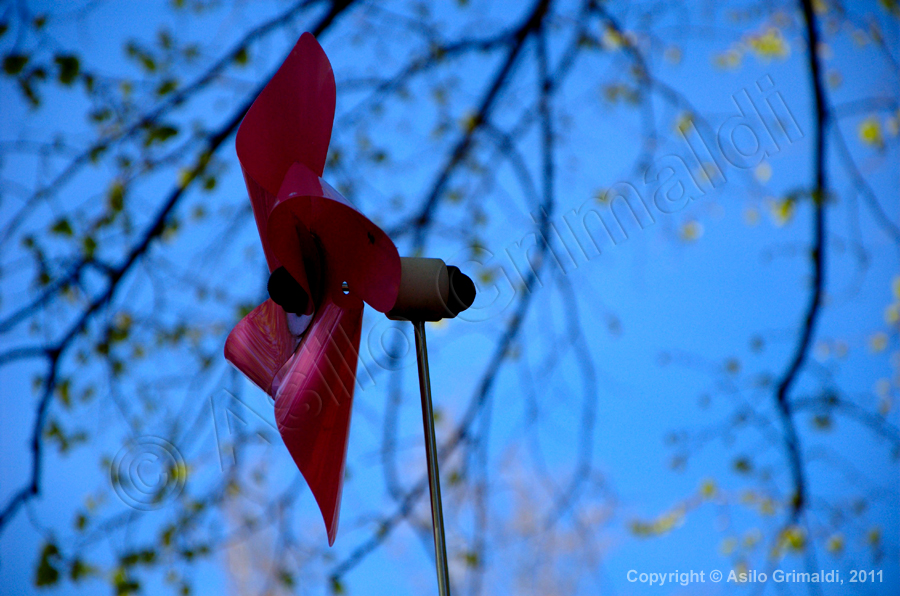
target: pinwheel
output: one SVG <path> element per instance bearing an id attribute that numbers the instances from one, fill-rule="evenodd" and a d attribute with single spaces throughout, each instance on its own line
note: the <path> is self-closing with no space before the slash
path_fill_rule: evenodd
<path id="1" fill-rule="evenodd" d="M 441 524 L 440 497 L 423 322 L 452 317 L 472 304 L 476 293 L 471 279 L 439 259 L 401 258 L 389 237 L 322 179 L 335 111 L 336 89 L 331 65 L 313 35 L 305 33 L 248 111 L 237 133 L 236 147 L 270 274 L 268 285 L 269 298 L 242 319 L 232 331 L 225 344 L 225 357 L 275 400 L 275 418 L 284 443 L 307 482 L 323 516 L 330 546 L 337 531 L 364 303 L 394 319 L 412 321 L 415 327 L 435 530 L 435 543 L 443 573 L 442 593 L 446 593 L 446 555 Z"/>

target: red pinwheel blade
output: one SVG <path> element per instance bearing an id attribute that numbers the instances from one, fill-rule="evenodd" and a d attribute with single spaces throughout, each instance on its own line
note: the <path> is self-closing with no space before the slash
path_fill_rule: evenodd
<path id="1" fill-rule="evenodd" d="M 281 265 L 271 252 L 268 242 L 267 222 L 286 173 L 293 164 L 302 163 L 319 177 L 323 173 L 332 130 L 335 109 L 336 93 L 332 68 L 322 48 L 311 34 L 304 33 L 277 72 L 252 104 L 238 130 L 236 137 L 236 148 L 269 268 L 271 272 Z M 306 278 L 294 276 L 308 291 Z"/>
<path id="2" fill-rule="evenodd" d="M 336 91 L 332 67 L 320 45 L 310 33 L 304 33 L 279 69 L 248 110 L 236 136 L 237 153 L 244 171 L 272 195 L 276 195 L 289 168 L 295 162 L 302 163 L 319 176 L 323 174 L 335 111 Z"/>
<path id="3" fill-rule="evenodd" d="M 334 541 L 337 531 L 346 457 L 363 313 L 362 304 L 355 308 L 342 308 L 327 299 L 319 307 L 315 323 L 307 332 L 298 350 L 284 366 L 274 384 L 278 385 L 275 407 L 276 420 L 284 442 L 314 495 L 324 519 L 330 546 Z"/>
<path id="4" fill-rule="evenodd" d="M 268 393 L 274 393 L 271 389 L 275 376 L 293 352 L 296 342 L 290 333 L 283 309 L 271 300 L 267 300 L 241 320 L 230 333 L 225 344 L 225 357 L 259 387 Z"/>

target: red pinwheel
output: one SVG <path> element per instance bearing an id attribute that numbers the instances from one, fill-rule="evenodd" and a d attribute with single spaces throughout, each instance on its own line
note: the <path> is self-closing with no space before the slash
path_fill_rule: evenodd
<path id="1" fill-rule="evenodd" d="M 439 589 L 442 596 L 449 596 L 448 564 L 443 528 L 439 477 L 424 322 L 453 317 L 473 304 L 476 286 L 459 269 L 434 258 L 400 258 L 392 240 L 322 179 L 335 111 L 335 82 L 330 63 L 314 37 L 306 32 L 248 111 L 236 135 L 237 151 L 270 272 L 268 287 L 270 298 L 241 320 L 226 340 L 225 357 L 275 400 L 275 417 L 284 442 L 310 487 L 323 516 L 331 546 L 337 531 L 364 302 L 393 319 L 414 322 Z"/>
<path id="2" fill-rule="evenodd" d="M 336 91 L 332 68 L 322 48 L 311 34 L 305 33 L 248 111 L 237 133 L 236 148 L 271 276 L 268 285 L 270 297 L 238 323 L 225 342 L 225 357 L 275 400 L 276 421 L 285 445 L 308 483 L 323 516 L 331 545 L 337 530 L 364 302 L 384 313 L 395 304 L 401 279 L 401 262 L 396 247 L 384 233 L 322 179 L 334 119 Z"/>

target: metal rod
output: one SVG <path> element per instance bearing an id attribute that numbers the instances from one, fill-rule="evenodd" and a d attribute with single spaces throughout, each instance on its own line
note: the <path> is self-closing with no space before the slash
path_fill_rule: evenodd
<path id="1" fill-rule="evenodd" d="M 414 321 L 415 338 L 417 357 L 419 382 L 422 405 L 425 445 L 432 513 L 436 563 L 439 592 L 440 596 L 449 596 L 450 592 L 447 554 L 444 533 L 438 462 L 435 436 L 433 411 L 428 363 L 424 321 Z"/>

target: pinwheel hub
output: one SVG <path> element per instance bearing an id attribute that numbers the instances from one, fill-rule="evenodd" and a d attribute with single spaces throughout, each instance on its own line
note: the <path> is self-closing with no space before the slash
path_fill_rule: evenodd
<path id="1" fill-rule="evenodd" d="M 271 273 L 267 285 L 267 290 L 271 299 L 287 313 L 294 314 L 305 314 L 311 301 L 309 295 L 299 282 L 292 277 L 285 267 L 281 266 Z"/>
<path id="2" fill-rule="evenodd" d="M 388 318 L 394 320 L 423 321 L 436 321 L 446 318 L 453 318 L 471 306 L 475 299 L 476 291 L 473 281 L 455 266 L 447 266 L 440 258 L 404 257 L 401 260 L 401 276 L 397 299 L 393 307 L 387 314 Z"/>

